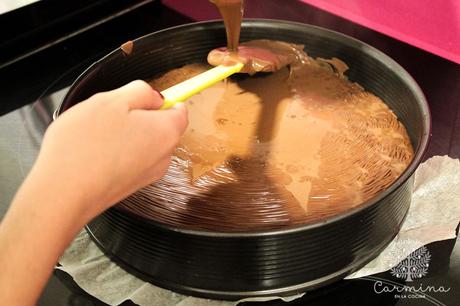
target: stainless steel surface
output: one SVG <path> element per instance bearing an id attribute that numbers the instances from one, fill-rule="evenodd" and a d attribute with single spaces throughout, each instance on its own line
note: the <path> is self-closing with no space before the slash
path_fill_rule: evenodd
<path id="1" fill-rule="evenodd" d="M 17 110 L 0 117 L 0 180 L 1 184 L 0 201 L 0 220 L 2 219 L 15 193 L 31 168 L 35 160 L 38 153 L 43 135 L 47 127 L 52 120 L 52 115 L 67 89 L 63 89 L 48 96 L 41 98 L 34 103 L 23 107 Z"/>

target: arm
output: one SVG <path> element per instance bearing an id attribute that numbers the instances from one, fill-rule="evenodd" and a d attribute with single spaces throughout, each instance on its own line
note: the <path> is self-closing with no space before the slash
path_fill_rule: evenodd
<path id="1" fill-rule="evenodd" d="M 38 298 L 56 262 L 72 239 L 86 223 L 106 209 L 137 190 L 162 177 L 168 167 L 171 155 L 187 125 L 186 109 L 182 106 L 164 111 L 157 110 L 163 103 L 162 98 L 143 81 L 135 81 L 114 91 L 98 94 L 83 102 L 76 105 L 62 115 L 50 126 L 45 135 L 40 153 L 31 171 L 16 195 L 0 227 L 0 305 L 33 305 Z"/>

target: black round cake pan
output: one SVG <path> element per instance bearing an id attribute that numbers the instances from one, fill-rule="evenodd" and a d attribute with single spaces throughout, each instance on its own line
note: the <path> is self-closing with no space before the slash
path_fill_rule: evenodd
<path id="1" fill-rule="evenodd" d="M 430 126 L 429 110 L 423 94 L 415 82 L 403 68 L 383 53 L 353 38 L 315 26 L 276 20 L 245 20 L 242 26 L 241 41 L 263 38 L 286 41 L 305 45 L 305 50 L 310 56 L 328 58 L 337 57 L 349 65 L 348 78 L 384 100 L 405 126 L 415 151 L 414 159 L 400 177 L 387 189 L 356 208 L 318 222 L 290 228 L 260 232 L 225 233 L 177 228 L 130 214 L 115 207 L 108 210 L 93 220 L 87 227 L 90 236 L 106 254 L 127 270 L 156 285 L 186 294 L 210 298 L 231 300 L 257 296 L 284 296 L 307 291 L 340 279 L 364 266 L 383 250 L 398 232 L 410 205 L 414 171 L 420 163 L 428 142 Z M 79 102 L 98 92 L 114 89 L 136 79 L 148 79 L 189 63 L 204 62 L 209 51 L 226 43 L 225 31 L 221 20 L 180 26 L 154 33 L 135 40 L 130 55 L 118 48 L 88 68 L 71 87 L 56 113 L 60 114 Z"/>

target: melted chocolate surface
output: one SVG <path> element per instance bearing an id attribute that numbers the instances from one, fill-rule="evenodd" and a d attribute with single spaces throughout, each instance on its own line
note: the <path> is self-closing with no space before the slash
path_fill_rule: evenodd
<path id="1" fill-rule="evenodd" d="M 144 188 L 121 202 L 119 207 L 146 218 L 182 228 L 210 230 L 220 232 L 243 232 L 283 228 L 318 221 L 328 216 L 339 214 L 366 201 L 390 186 L 409 164 L 413 156 L 413 150 L 406 131 L 395 115 L 382 100 L 366 91 L 360 86 L 347 80 L 343 73 L 348 67 L 338 59 L 312 59 L 293 45 L 295 60 L 275 73 L 258 75 L 252 77 L 242 76 L 221 82 L 195 96 L 186 102 L 189 112 L 189 125 L 173 157 L 169 170 L 163 179 Z M 169 72 L 150 83 L 155 89 L 162 90 L 208 69 L 207 65 L 193 64 Z"/>

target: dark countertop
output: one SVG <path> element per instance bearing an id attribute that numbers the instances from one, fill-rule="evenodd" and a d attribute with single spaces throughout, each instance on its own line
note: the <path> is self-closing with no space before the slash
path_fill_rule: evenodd
<path id="1" fill-rule="evenodd" d="M 51 119 L 51 114 L 65 91 L 58 90 L 68 86 L 75 77 L 91 62 L 126 41 L 156 30 L 178 24 L 189 22 L 191 19 L 155 3 L 133 11 L 48 49 L 36 56 L 7 69 L 0 69 L 0 107 L 0 139 L 0 218 L 4 214 L 13 196 L 34 160 L 44 130 Z M 383 51 L 403 66 L 416 80 L 424 92 L 430 105 L 433 125 L 431 142 L 425 158 L 437 155 L 448 155 L 454 158 L 460 158 L 460 66 L 454 63 L 317 9 L 293 0 L 280 1 L 272 0 L 251 0 L 246 7 L 246 16 L 293 20 L 323 26 L 355 37 Z M 361 279 L 350 281 L 342 281 L 310 293 L 303 299 L 295 301 L 289 305 L 301 305 L 307 302 L 313 305 L 430 305 L 425 299 L 395 299 L 393 294 L 375 294 L 373 290 L 375 280 Z M 454 239 L 430 244 L 428 249 L 432 255 L 429 275 L 412 284 L 452 287 L 448 293 L 430 294 L 445 305 L 457 305 L 460 298 L 460 248 Z M 54 272 L 40 300 L 39 305 L 104 305 L 81 290 L 72 280 L 70 276 L 62 272 Z M 392 279 L 389 274 L 380 274 L 383 279 Z M 23 108 L 4 114 L 8 110 L 12 110 L 25 105 Z M 276 305 L 280 302 L 270 302 L 265 305 Z M 211 13 L 209 19 L 217 17 Z"/>

